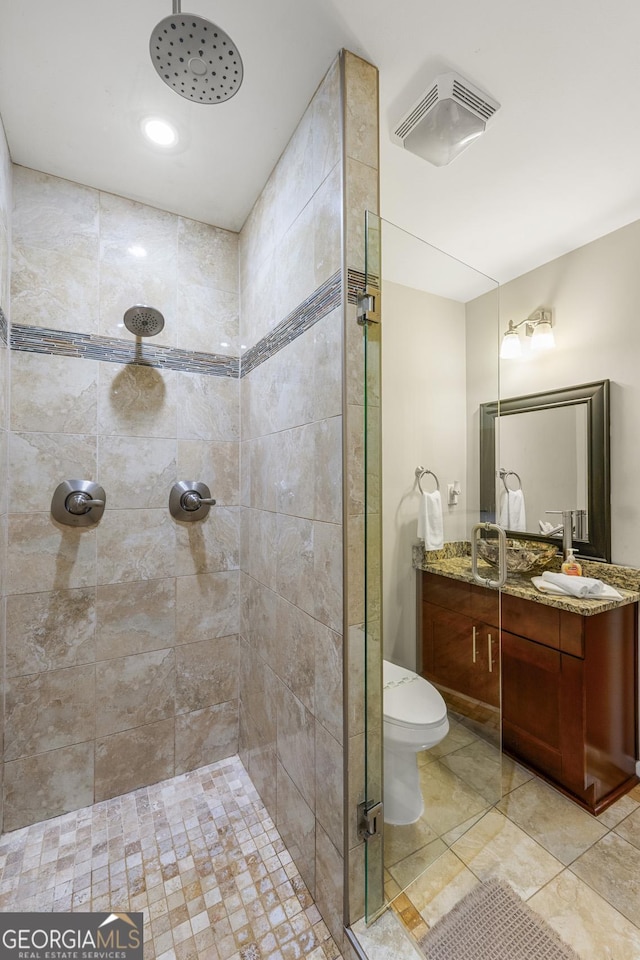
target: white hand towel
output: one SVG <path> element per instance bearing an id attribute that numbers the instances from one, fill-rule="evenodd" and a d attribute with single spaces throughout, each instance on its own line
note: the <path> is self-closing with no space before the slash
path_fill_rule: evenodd
<path id="1" fill-rule="evenodd" d="M 524 496 L 522 490 L 517 490 L 503 491 L 501 498 L 500 515 L 500 524 L 504 529 L 522 532 L 526 531 L 526 514 Z"/>
<path id="2" fill-rule="evenodd" d="M 539 592 L 551 595 L 560 596 L 572 596 L 564 588 L 544 579 L 543 576 L 536 576 L 531 578 L 531 582 Z M 613 587 L 603 583 L 603 588 L 601 593 L 597 595 L 587 596 L 590 599 L 622 599 L 622 595 Z"/>
<path id="3" fill-rule="evenodd" d="M 424 540 L 425 550 L 434 550 L 441 549 L 444 544 L 443 528 L 442 505 L 439 490 L 431 493 L 427 492 L 422 494 L 419 506 L 418 517 L 418 538 Z"/>
<path id="4" fill-rule="evenodd" d="M 613 597 L 621 599 L 622 595 L 614 588 L 604 584 L 600 579 L 578 576 L 573 576 L 544 571 L 541 578 L 544 583 L 552 585 L 563 590 L 565 594 L 581 598 L 598 598 Z"/>

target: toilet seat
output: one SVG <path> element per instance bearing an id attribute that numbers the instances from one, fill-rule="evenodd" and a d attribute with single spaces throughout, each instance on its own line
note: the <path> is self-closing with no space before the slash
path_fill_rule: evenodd
<path id="1" fill-rule="evenodd" d="M 413 728 L 419 727 L 428 728 L 440 725 L 447 716 L 447 707 L 440 693 L 431 683 L 414 672 L 385 660 L 383 664 L 383 708 L 384 722 L 398 727 Z"/>

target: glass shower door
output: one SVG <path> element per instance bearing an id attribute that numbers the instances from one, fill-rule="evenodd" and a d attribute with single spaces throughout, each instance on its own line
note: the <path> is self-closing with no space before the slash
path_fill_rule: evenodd
<path id="1" fill-rule="evenodd" d="M 480 405 L 499 398 L 499 339 L 498 286 L 494 281 L 390 223 L 368 213 L 366 224 L 366 291 L 364 315 L 365 389 L 365 592 L 366 794 L 371 803 L 391 793 L 383 772 L 383 661 L 404 669 L 402 690 L 414 689 L 424 678 L 444 699 L 450 730 L 436 743 L 420 743 L 415 752 L 422 813 L 407 823 L 388 804 L 382 832 L 366 843 L 366 919 L 373 919 L 384 905 L 404 890 L 411 898 L 412 886 L 454 843 L 502 798 L 502 777 L 500 701 L 500 589 L 486 585 L 499 577 L 493 567 L 480 563 L 481 586 L 474 582 L 471 567 L 472 528 L 482 520 L 480 498 Z M 427 510 L 427 526 L 418 530 L 418 511 Z M 406 731 L 409 716 L 397 718 Z M 476 534 L 493 536 L 484 527 Z"/>
<path id="2" fill-rule="evenodd" d="M 382 680 L 381 607 L 382 510 L 381 495 L 382 466 L 381 453 L 381 330 L 380 322 L 381 238 L 381 222 L 377 215 L 367 212 L 365 216 L 365 291 L 359 302 L 358 321 L 363 327 L 364 361 L 364 439 L 364 553 L 365 557 L 364 596 L 365 620 L 364 625 L 365 781 L 364 822 L 362 832 L 365 838 L 365 915 L 368 922 L 376 917 L 385 904 L 384 887 L 382 785 Z"/>

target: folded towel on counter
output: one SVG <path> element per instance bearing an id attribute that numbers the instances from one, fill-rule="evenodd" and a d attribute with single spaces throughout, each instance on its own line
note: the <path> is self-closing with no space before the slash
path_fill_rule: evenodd
<path id="1" fill-rule="evenodd" d="M 505 529 L 518 531 L 522 532 L 526 531 L 526 516 L 524 495 L 521 489 L 515 490 L 503 491 L 501 499 L 500 512 L 500 525 Z"/>
<path id="2" fill-rule="evenodd" d="M 557 595 L 572 596 L 580 598 L 609 599 L 622 599 L 622 595 L 614 588 L 595 578 L 573 576 L 546 571 L 540 576 L 531 578 L 533 585 L 541 592 Z"/>
<path id="3" fill-rule="evenodd" d="M 425 550 L 434 550 L 441 549 L 444 544 L 443 527 L 442 504 L 439 490 L 431 493 L 427 492 L 422 494 L 418 512 L 418 538 L 424 540 Z"/>
<path id="4" fill-rule="evenodd" d="M 540 532 L 545 535 L 552 536 L 563 532 L 563 524 L 555 525 L 553 523 L 540 520 L 539 525 Z"/>

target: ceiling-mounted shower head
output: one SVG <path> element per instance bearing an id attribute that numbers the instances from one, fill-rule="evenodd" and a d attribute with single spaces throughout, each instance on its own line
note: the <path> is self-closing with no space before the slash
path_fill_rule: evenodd
<path id="1" fill-rule="evenodd" d="M 233 97 L 240 87 L 243 77 L 243 66 L 241 57 L 235 45 L 227 34 L 215 24 L 197 15 L 181 13 L 181 0 L 173 0 L 173 14 L 160 21 L 152 33 L 149 45 L 152 62 L 161 79 L 181 96 L 199 103 L 220 103 Z"/>
<path id="2" fill-rule="evenodd" d="M 130 332 L 139 337 L 147 337 L 154 336 L 160 333 L 164 326 L 164 318 L 162 313 L 158 310 L 152 307 L 138 304 L 133 306 L 126 310 L 123 318 L 125 326 Z"/>

